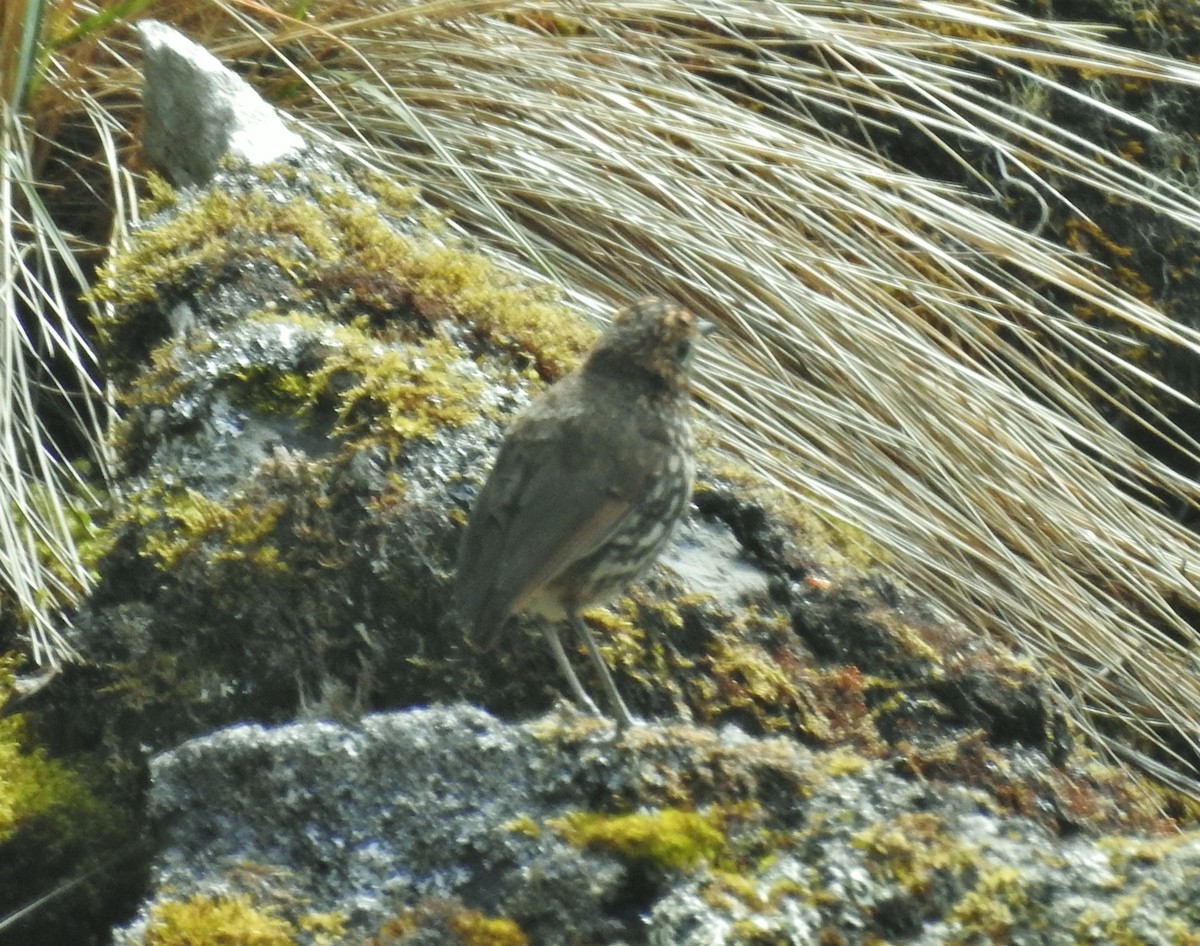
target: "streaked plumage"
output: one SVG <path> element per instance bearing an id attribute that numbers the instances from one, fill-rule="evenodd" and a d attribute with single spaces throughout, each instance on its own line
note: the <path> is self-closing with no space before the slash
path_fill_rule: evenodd
<path id="1" fill-rule="evenodd" d="M 613 598 L 648 567 L 661 551 L 690 500 L 694 469 L 694 446 L 690 419 L 689 370 L 695 341 L 708 325 L 680 306 L 652 297 L 637 302 L 618 313 L 581 367 L 544 392 L 510 427 L 472 513 L 459 558 L 456 596 L 459 613 L 475 640 L 491 643 L 512 614 L 536 615 L 546 620 L 547 638 L 577 698 L 594 709 L 563 654 L 554 622 L 569 621 L 589 648 L 622 725 L 631 721 L 578 610 Z"/>

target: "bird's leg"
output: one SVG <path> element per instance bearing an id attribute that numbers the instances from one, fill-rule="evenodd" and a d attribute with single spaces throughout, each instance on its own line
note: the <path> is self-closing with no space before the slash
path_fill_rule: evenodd
<path id="1" fill-rule="evenodd" d="M 625 729 L 634 725 L 634 720 L 621 697 L 607 665 L 602 656 L 591 632 L 576 612 L 572 610 L 568 615 L 568 619 L 576 633 L 586 646 L 593 662 L 599 672 L 605 689 L 615 712 L 619 729 Z"/>
<path id="2" fill-rule="evenodd" d="M 594 715 L 603 718 L 603 714 L 583 688 L 576 675 L 566 655 L 556 629 L 551 623 L 543 622 L 543 631 L 556 661 L 567 678 L 571 689 L 579 703 L 588 711 Z"/>

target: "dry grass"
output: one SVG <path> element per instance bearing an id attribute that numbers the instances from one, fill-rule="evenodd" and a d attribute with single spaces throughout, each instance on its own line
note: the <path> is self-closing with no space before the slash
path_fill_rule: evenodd
<path id="1" fill-rule="evenodd" d="M 593 312 L 646 289 L 665 291 L 727 324 L 723 345 L 707 362 L 702 390 L 728 449 L 830 516 L 860 526 L 889 553 L 890 569 L 971 624 L 1015 640 L 1054 667 L 1093 730 L 1112 720 L 1140 735 L 1170 769 L 1158 772 L 1193 789 L 1200 730 L 1197 634 L 1180 612 L 1200 608 L 1196 571 L 1200 543 L 1149 496 L 1195 507 L 1198 487 L 1138 447 L 1119 427 L 1146 425 L 1186 456 L 1200 459 L 1200 444 L 1165 420 L 1172 405 L 1191 403 L 1130 360 L 1131 338 L 1200 354 L 1200 336 L 1099 275 L 1059 246 L 1004 221 L 1002 182 L 1036 198 L 1046 214 L 1072 207 L 1050 182 L 1067 180 L 1195 229 L 1200 219 L 1195 196 L 1001 98 L 979 67 L 1026 85 L 1031 102 L 1052 91 L 1138 130 L 1145 123 L 1067 88 L 1062 77 L 1080 72 L 1200 86 L 1200 69 L 1106 44 L 1096 29 L 1048 24 L 994 4 L 763 2 L 442 2 L 389 4 L 348 2 L 315 8 L 304 25 L 244 3 L 195 3 L 174 22 L 227 61 L 242 63 L 256 85 L 319 132 L 351 141 L 364 159 L 392 166 L 531 275 L 553 280 Z M 94 103 L 123 101 L 136 57 L 126 33 L 96 29 L 85 56 L 60 47 L 64 84 Z M 972 196 L 889 163 L 874 146 L 897 127 L 964 167 L 982 195 Z M 975 172 L 963 153 L 989 153 L 998 173 Z M 39 440 L 27 418 L 25 443 Z"/>
<path id="2" fill-rule="evenodd" d="M 49 143 L 23 106 L 46 77 L 35 25 L 43 19 L 45 4 L 5 4 L 0 17 L 0 60 L 8 65 L 0 75 L 0 299 L 0 580 L 8 620 L 26 631 L 35 663 L 53 665 L 73 654 L 62 633 L 66 619 L 61 610 L 91 584 L 80 558 L 77 543 L 87 524 L 78 512 L 78 502 L 89 496 L 88 486 L 59 443 L 62 430 L 99 443 L 101 394 L 94 357 L 78 326 L 82 308 L 78 298 L 88 285 L 88 275 L 79 259 L 88 247 L 57 224 L 46 204 L 41 168 Z M 111 133 L 104 133 L 111 168 L 116 166 Z"/>

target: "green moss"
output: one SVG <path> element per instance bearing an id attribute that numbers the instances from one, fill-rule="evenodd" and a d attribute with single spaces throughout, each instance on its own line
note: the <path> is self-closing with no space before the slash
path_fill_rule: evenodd
<path id="1" fill-rule="evenodd" d="M 297 338 L 315 347 L 329 323 L 295 309 L 282 313 L 276 311 L 249 313 L 244 321 L 248 330 L 231 337 L 229 333 L 219 339 L 196 332 L 164 341 L 148 353 L 149 367 L 144 367 L 118 395 L 123 408 L 147 411 L 155 409 L 175 410 L 180 402 L 200 402 L 219 386 L 235 404 L 267 414 L 294 415 L 315 396 L 308 366 L 293 363 L 305 353 L 305 346 L 296 342 Z M 129 437 L 128 423 L 113 436 L 119 443 Z"/>
<path id="2" fill-rule="evenodd" d="M 493 371 L 519 369 L 549 380 L 571 368 L 596 335 L 592 328 L 556 302 L 552 288 L 533 288 L 440 230 L 415 200 L 415 191 L 366 172 L 355 172 L 356 183 L 372 196 L 365 198 L 330 179 L 318 180 L 301 194 L 287 169 L 260 169 L 258 177 L 279 187 L 234 191 L 211 191 L 179 201 L 172 212 L 139 231 L 128 250 L 109 259 L 92 296 L 109 305 L 98 329 L 125 407 L 131 420 L 115 436 L 119 449 L 144 453 L 139 427 L 155 408 L 178 412 L 180 404 L 203 404 L 217 386 L 239 406 L 271 414 L 332 419 L 350 451 L 381 444 L 394 459 L 410 441 L 475 419 L 479 412 L 480 374 L 469 367 L 470 349 L 496 361 Z M 272 299 L 272 309 L 252 316 L 253 322 L 276 329 L 259 340 L 246 331 L 247 316 L 204 301 L 213 288 L 229 283 L 233 272 L 242 290 Z M 173 336 L 162 314 L 178 299 L 193 299 L 197 330 Z M 160 182 L 151 182 L 155 206 L 170 206 L 172 196 Z M 411 225 L 415 216 L 425 220 L 426 229 L 403 233 L 389 224 L 392 219 Z M 462 328 L 447 331 L 437 325 L 458 322 Z"/>
<path id="3" fill-rule="evenodd" d="M 91 298 L 124 307 L 158 299 L 164 287 L 185 287 L 197 293 L 214 286 L 226 273 L 225 264 L 234 259 L 267 259 L 295 277 L 302 277 L 316 260 L 339 257 L 338 245 L 313 202 L 293 199 L 281 201 L 259 190 L 237 194 L 211 188 L 184 208 L 167 224 L 140 229 L 127 251 L 113 256 L 102 268 Z M 103 342 L 115 341 L 111 330 L 124 320 L 119 310 L 98 324 Z"/>
<path id="4" fill-rule="evenodd" d="M 128 661 L 116 664 L 114 681 L 101 690 L 102 696 L 114 698 L 122 710 L 164 719 L 167 707 L 174 711 L 183 710 L 200 699 L 204 688 L 204 681 L 192 675 L 190 666 L 175 653 L 156 650 L 138 654 Z"/>
<path id="5" fill-rule="evenodd" d="M 330 946 L 342 940 L 346 932 L 346 917 L 342 914 L 337 912 L 308 914 L 300 917 L 296 924 L 298 928 L 310 937 L 314 946 Z"/>
<path id="6" fill-rule="evenodd" d="M 234 373 L 238 388 L 230 393 L 235 403 L 266 413 L 288 415 L 300 413 L 318 398 L 320 392 L 315 388 L 313 376 L 296 371 L 281 370 L 271 364 L 246 365 Z"/>
<path id="7" fill-rule="evenodd" d="M 992 865 L 981 872 L 974 889 L 967 892 L 949 912 L 948 919 L 958 924 L 960 930 L 948 938 L 947 942 L 956 946 L 966 946 L 983 942 L 1011 943 L 1013 927 L 1020 921 L 1027 921 L 1031 904 L 1026 885 L 1020 872 L 1012 867 Z"/>
<path id="8" fill-rule="evenodd" d="M 36 822 L 48 824 L 53 835 L 74 835 L 81 832 L 103 834 L 102 825 L 111 824 L 112 814 L 80 776 L 64 763 L 49 757 L 43 749 L 31 745 L 23 714 L 0 717 L 0 845 L 9 841 L 24 827 Z M 9 654 L 0 656 L 0 707 L 12 696 L 19 657 Z"/>
<path id="9" fill-rule="evenodd" d="M 465 425 L 479 416 L 483 382 L 459 346 L 439 337 L 404 339 L 405 331 L 373 330 L 362 317 L 350 325 L 329 325 L 296 312 L 285 315 L 263 314 L 253 319 L 262 332 L 240 332 L 216 345 L 206 340 L 168 341 L 151 353 L 151 368 L 133 381 L 121 402 L 128 408 L 175 410 L 178 403 L 202 403 L 216 386 L 238 407 L 261 414 L 290 416 L 325 427 L 332 418 L 331 434 L 341 439 L 349 452 L 382 445 L 394 460 L 414 440 L 431 437 L 440 429 Z M 140 434 L 135 415 L 115 436 L 127 450 L 135 447 Z M 271 349 L 277 334 L 289 340 Z"/>
<path id="10" fill-rule="evenodd" d="M 765 731 L 790 731 L 796 719 L 804 717 L 807 695 L 800 689 L 798 677 L 786 671 L 769 651 L 758 645 L 745 642 L 740 636 L 724 635 L 715 638 L 709 648 L 712 680 L 723 697 L 717 705 L 750 713 Z"/>
<path id="11" fill-rule="evenodd" d="M 379 946 L 402 946 L 410 940 L 421 943 L 439 942 L 449 946 L 528 946 L 528 937 L 517 923 L 509 918 L 488 916 L 465 907 L 457 901 L 431 899 L 407 909 L 382 925 L 379 936 L 370 941 Z"/>
<path id="12" fill-rule="evenodd" d="M 191 488 L 155 485 L 131 496 L 120 522 L 136 524 L 142 553 L 160 569 L 169 573 L 185 561 L 199 559 L 208 565 L 242 563 L 263 571 L 277 571 L 283 569 L 278 546 L 273 540 L 280 518 L 288 505 L 283 499 L 267 500 L 238 493 L 221 502 L 210 499 Z"/>
<path id="13" fill-rule="evenodd" d="M 136 829 L 121 806 L 127 801 L 109 779 L 111 770 L 93 756 L 66 760 L 53 757 L 34 742 L 33 721 L 21 713 L 0 717 L 0 900 L 7 910 L 30 905 L 34 908 L 21 920 L 16 942 L 84 942 L 97 928 L 99 904 L 117 904 L 118 910 L 130 905 L 124 865 L 129 861 Z M 15 656 L 0 656 L 0 707 L 13 695 Z M 36 906 L 44 894 L 69 891 L 69 896 Z"/>
<path id="14" fill-rule="evenodd" d="M 429 325 L 444 318 L 460 321 L 497 350 L 530 359 L 542 377 L 554 378 L 573 366 L 596 332 L 556 302 L 551 288 L 532 288 L 430 224 L 429 213 L 415 205 L 415 191 L 368 172 L 356 172 L 357 183 L 375 199 L 363 199 L 332 180 L 317 179 L 302 196 L 284 169 L 261 169 L 260 178 L 280 181 L 279 195 L 266 188 L 240 192 L 210 190 L 177 207 L 174 216 L 140 230 L 127 251 L 113 256 L 104 266 L 91 297 L 110 306 L 98 327 L 103 345 L 129 379 L 145 353 L 168 333 L 161 315 L 163 298 L 201 296 L 237 271 L 249 283 L 262 279 L 253 263 L 269 263 L 279 280 L 268 291 L 286 304 L 307 306 L 320 315 L 346 324 L 365 314 L 391 324 Z M 425 219 L 425 229 L 414 236 L 396 231 L 387 219 Z M 155 207 L 169 206 L 167 195 L 153 183 Z"/>
<path id="15" fill-rule="evenodd" d="M 183 346 L 170 343 L 160 345 L 149 352 L 149 366 L 143 370 L 132 384 L 120 392 L 121 405 L 127 408 L 169 406 L 180 400 L 189 393 L 189 382 L 184 376 L 184 364 L 203 354 L 205 350 L 211 351 L 215 346 L 211 340 L 191 339 Z"/>
<path id="16" fill-rule="evenodd" d="M 958 877 L 973 867 L 978 857 L 977 848 L 961 843 L 948 832 L 942 819 L 935 814 L 904 814 L 890 822 L 875 824 L 855 835 L 852 841 L 853 846 L 863 851 L 869 868 L 879 880 L 894 883 L 916 897 L 929 896 L 940 876 Z"/>
<path id="17" fill-rule="evenodd" d="M 518 924 L 509 918 L 499 917 L 489 917 L 475 911 L 466 910 L 453 921 L 452 927 L 461 939 L 463 946 L 528 946 L 529 939 Z"/>
<path id="18" fill-rule="evenodd" d="M 416 186 L 400 184 L 392 177 L 355 164 L 350 166 L 349 173 L 356 184 L 378 201 L 381 209 L 393 216 L 409 213 L 418 209 L 419 190 Z M 435 213 L 430 216 L 440 225 L 444 223 L 443 218 Z"/>
<path id="19" fill-rule="evenodd" d="M 761 732 L 801 734 L 806 740 L 832 745 L 849 741 L 863 748 L 879 749 L 880 743 L 864 697 L 871 684 L 856 668 L 837 665 L 822 668 L 794 646 L 789 616 L 781 610 L 762 610 L 749 605 L 727 623 L 728 632 L 713 636 L 706 646 L 707 673 L 689 681 L 699 692 L 693 703 L 701 718 L 713 719 L 732 712 L 738 720 L 751 721 Z"/>
<path id="20" fill-rule="evenodd" d="M 655 811 L 611 815 L 589 812 L 576 812 L 550 823 L 567 841 L 575 846 L 609 851 L 629 860 L 643 862 L 671 870 L 690 870 L 706 862 L 711 863 L 726 850 L 726 840 L 719 815 L 713 813 L 705 814 L 677 809 L 662 809 Z"/>
<path id="21" fill-rule="evenodd" d="M 1110 866 L 1117 874 L 1123 874 L 1135 865 L 1150 865 L 1159 863 L 1166 858 L 1173 855 L 1181 848 L 1188 848 L 1195 844 L 1198 836 L 1196 832 L 1180 832 L 1157 838 L 1112 835 L 1099 840 L 1098 847 L 1108 854 Z"/>
<path id="22" fill-rule="evenodd" d="M 542 830 L 541 825 L 535 820 L 527 815 L 522 815 L 503 825 L 503 829 L 514 833 L 523 835 L 527 837 L 534 838 L 540 837 Z"/>
<path id="23" fill-rule="evenodd" d="M 1112 897 L 1103 907 L 1088 908 L 1081 911 L 1074 927 L 1076 942 L 1080 946 L 1144 946 L 1147 942 L 1143 931 L 1137 929 L 1138 914 L 1141 906 L 1140 899 L 1135 896 Z"/>
<path id="24" fill-rule="evenodd" d="M 150 171 L 146 177 L 146 183 L 149 194 L 139 203 L 139 214 L 142 219 L 146 219 L 163 210 L 177 206 L 178 202 L 178 194 L 168 181 L 156 172 Z"/>
<path id="25" fill-rule="evenodd" d="M 646 596 L 635 593 L 618 602 L 616 610 L 597 608 L 585 610 L 583 616 L 588 625 L 598 632 L 595 636 L 606 662 L 613 670 L 627 674 L 641 685 L 650 687 L 667 686 L 670 678 L 656 658 L 663 656 L 650 651 L 642 603 Z"/>
<path id="26" fill-rule="evenodd" d="M 955 836 L 940 817 L 926 812 L 901 815 L 887 823 L 874 824 L 855 835 L 851 843 L 862 852 L 869 870 L 879 881 L 899 887 L 919 905 L 945 900 L 945 920 L 950 922 L 948 944 L 1011 943 L 1017 931 L 1037 926 L 1038 901 L 1030 896 L 1022 871 L 984 855 L 979 847 Z"/>
<path id="27" fill-rule="evenodd" d="M 295 926 L 268 910 L 257 906 L 247 895 L 229 897 L 195 896 L 185 901 L 163 901 L 152 906 L 143 941 L 144 946 L 293 946 L 297 943 Z"/>
<path id="28" fill-rule="evenodd" d="M 843 747 L 837 747 L 822 755 L 825 765 L 825 773 L 834 778 L 858 775 L 866 769 L 870 761 L 860 754 Z"/>
<path id="29" fill-rule="evenodd" d="M 727 941 L 734 946 L 790 946 L 795 941 L 789 936 L 780 932 L 762 929 L 757 920 L 739 920 L 731 924 Z"/>
<path id="30" fill-rule="evenodd" d="M 554 378 L 571 368 L 594 339 L 595 331 L 553 301 L 554 295 L 550 288 L 530 289 L 485 256 L 465 250 L 461 243 L 440 238 L 426 244 L 401 234 L 388 226 L 375 207 L 348 200 L 327 201 L 326 207 L 346 249 L 352 273 L 341 265 L 325 276 L 327 281 L 341 282 L 360 303 L 378 306 L 408 305 L 427 322 L 450 316 L 465 322 L 499 348 L 529 354 L 543 377 Z"/>
<path id="31" fill-rule="evenodd" d="M 394 345 L 382 348 L 358 327 L 335 330 L 329 356 L 310 381 L 317 393 L 309 403 L 319 402 L 327 392 L 337 391 L 335 434 L 353 440 L 357 448 L 374 443 L 385 445 L 394 456 L 411 440 L 430 437 L 440 428 L 462 426 L 479 416 L 478 400 L 483 384 L 454 368 L 463 361 L 462 351 L 449 341 L 430 339 L 414 345 Z"/>

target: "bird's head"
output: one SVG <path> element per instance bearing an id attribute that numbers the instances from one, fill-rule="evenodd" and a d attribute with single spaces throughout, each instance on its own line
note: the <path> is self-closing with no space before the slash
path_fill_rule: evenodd
<path id="1" fill-rule="evenodd" d="M 637 300 L 616 313 L 611 323 L 588 356 L 583 370 L 633 379 L 649 377 L 656 385 L 673 390 L 686 390 L 696 344 L 702 336 L 710 333 L 716 327 L 678 304 L 658 297 L 651 296 Z"/>

